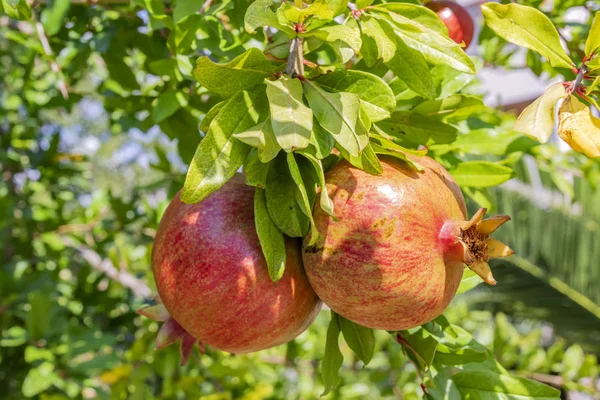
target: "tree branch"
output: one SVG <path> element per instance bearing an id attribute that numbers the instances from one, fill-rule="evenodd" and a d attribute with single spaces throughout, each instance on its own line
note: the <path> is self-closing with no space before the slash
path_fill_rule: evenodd
<path id="1" fill-rule="evenodd" d="M 303 37 L 295 37 L 290 43 L 290 50 L 286 68 L 285 73 L 291 77 L 294 78 L 298 76 L 304 76 L 304 69 L 303 46 Z"/>
<path id="2" fill-rule="evenodd" d="M 58 86 L 61 93 L 64 99 L 68 99 L 69 96 L 66 84 L 60 68 L 54 59 L 53 52 L 51 48 L 43 26 L 36 18 L 35 23 L 35 27 L 40 41 L 42 45 L 44 52 L 48 58 L 52 71 L 57 75 L 58 79 Z M 34 16 L 35 19 L 35 13 Z"/>
<path id="3" fill-rule="evenodd" d="M 109 259 L 104 259 L 96 252 L 90 248 L 78 244 L 68 237 L 63 237 L 64 244 L 78 251 L 82 257 L 91 267 L 107 276 L 110 279 L 120 283 L 123 286 L 131 290 L 135 297 L 146 299 L 152 297 L 152 291 L 147 284 L 126 271 L 118 270 Z"/>

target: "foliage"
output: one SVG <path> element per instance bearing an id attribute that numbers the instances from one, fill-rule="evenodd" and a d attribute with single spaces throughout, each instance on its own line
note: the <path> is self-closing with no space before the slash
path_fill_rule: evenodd
<path id="1" fill-rule="evenodd" d="M 41 395 L 51 398 L 91 397 L 311 398 L 330 391 L 335 398 L 421 397 L 423 382 L 428 398 L 467 396 L 473 391 L 557 398 L 558 392 L 532 379 L 534 373 L 561 373 L 567 384 L 579 389 L 578 379 L 598 376 L 594 357 L 571 345 L 564 360 L 558 357 L 565 345 L 544 349 L 548 362 L 514 362 L 516 341 L 528 341 L 510 330 L 510 346 L 503 345 L 509 325 L 498 316 L 492 354 L 475 326 L 467 333 L 468 319 L 440 319 L 405 332 L 373 332 L 332 313 L 331 323 L 323 312 L 313 327 L 288 345 L 250 356 L 233 356 L 208 349 L 208 356 L 194 355 L 189 365 L 180 368 L 176 350 L 152 351 L 157 325 L 132 313 L 151 297 L 149 265 L 152 238 L 167 200 L 183 187 L 183 201 L 201 201 L 242 167 L 248 184 L 257 187 L 255 209 L 257 230 L 274 281 L 283 274 L 283 235 L 317 238 L 311 219 L 313 204 L 335 216 L 324 182 L 324 171 L 340 157 L 376 175 L 381 169 L 377 156 L 397 157 L 420 169 L 417 157 L 426 152 L 447 167 L 472 200 L 492 205 L 485 189 L 511 179 L 525 153 L 553 172 L 564 166 L 586 171 L 589 182 L 597 180 L 598 164 L 583 157 L 563 159 L 512 129 L 513 120 L 485 106 L 475 90 L 474 72 L 478 63 L 447 37 L 447 30 L 434 13 L 414 2 L 356 2 L 360 9 L 350 10 L 346 1 L 316 0 L 305 7 L 275 0 L 164 3 L 151 0 L 90 6 L 58 0 L 32 10 L 26 1 L 2 1 L 0 28 L 1 85 L 0 100 L 0 163 L 2 167 L 0 237 L 4 257 L 0 271 L 1 304 L 0 377 L 9 399 Z M 545 37 L 532 46 L 560 68 L 571 58 Z M 591 39 L 584 52 L 589 57 L 597 45 Z M 466 275 L 464 291 L 474 286 L 472 275 Z M 593 72 L 598 58 L 590 57 L 587 66 Z M 580 358 L 585 366 L 573 373 Z"/>

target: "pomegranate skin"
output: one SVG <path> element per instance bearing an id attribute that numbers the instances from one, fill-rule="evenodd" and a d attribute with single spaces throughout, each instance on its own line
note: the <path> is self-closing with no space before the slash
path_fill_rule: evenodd
<path id="1" fill-rule="evenodd" d="M 338 163 L 326 175 L 327 187 L 333 201 L 335 214 L 340 221 L 336 222 L 319 207 L 315 207 L 314 218 L 320 237 L 315 246 L 310 247 L 306 238 L 303 253 L 304 265 L 311 284 L 323 302 L 340 315 L 366 327 L 393 331 L 411 328 L 430 321 L 442 313 L 454 296 L 460 283 L 464 268 L 463 262 L 449 254 L 451 243 L 446 243 L 438 236 L 446 221 L 464 221 L 466 217 L 466 206 L 460 189 L 446 170 L 428 156 L 414 159 L 426 169 L 422 172 L 415 172 L 403 161 L 381 157 L 383 173 L 377 177 L 353 167 L 345 161 Z"/>
<path id="2" fill-rule="evenodd" d="M 247 353 L 257 351 L 288 342 L 304 331 L 312 322 L 321 308 L 321 303 L 308 281 L 302 266 L 299 242 L 291 239 L 286 240 L 287 259 L 285 272 L 277 283 L 271 281 L 255 229 L 253 206 L 254 188 L 246 185 L 242 175 L 238 174 L 221 188 L 199 203 L 186 205 L 179 200 L 179 193 L 168 207 L 158 228 L 152 255 L 153 270 L 160 298 L 172 318 L 200 343 L 231 353 Z"/>
<path id="3" fill-rule="evenodd" d="M 456 2 L 448 0 L 435 0 L 427 3 L 426 7 L 437 13 L 439 17 L 449 30 L 449 37 L 457 43 L 465 42 L 465 49 L 468 48 L 473 38 L 474 32 L 474 25 L 473 20 L 465 8 Z"/>

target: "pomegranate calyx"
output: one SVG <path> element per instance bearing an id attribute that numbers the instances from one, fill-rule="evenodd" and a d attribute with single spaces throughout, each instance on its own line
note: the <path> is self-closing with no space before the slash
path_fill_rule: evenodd
<path id="1" fill-rule="evenodd" d="M 168 346 L 183 338 L 186 332 L 173 318 L 169 318 L 161 327 L 157 333 L 155 350 L 157 350 Z"/>
<path id="2" fill-rule="evenodd" d="M 499 258 L 508 256 L 514 254 L 514 251 L 501 241 L 489 237 L 493 232 L 510 219 L 508 215 L 500 215 L 485 219 L 483 218 L 488 209 L 480 208 L 471 219 L 460 226 L 457 239 L 459 247 L 461 246 L 462 260 L 472 270 L 480 276 L 487 284 L 496 285 L 497 281 L 494 278 L 488 262 L 489 258 Z"/>
<path id="3" fill-rule="evenodd" d="M 157 297 L 158 304 L 142 307 L 135 312 L 152 320 L 165 323 L 160 328 L 157 334 L 155 346 L 155 351 L 164 348 L 180 340 L 180 348 L 181 366 L 185 365 L 189 359 L 195 343 L 197 343 L 201 353 L 205 354 L 205 349 L 203 345 L 191 335 L 172 318 L 169 313 Z"/>
<path id="4" fill-rule="evenodd" d="M 146 317 L 154 321 L 163 322 L 167 321 L 170 317 L 169 313 L 164 306 L 164 305 L 159 303 L 155 305 L 149 306 L 145 306 L 137 310 L 136 313 Z"/>
<path id="5" fill-rule="evenodd" d="M 181 366 L 185 365 L 189 359 L 195 343 L 198 344 L 199 349 L 204 355 L 205 351 L 204 346 L 195 338 L 176 322 L 173 318 L 169 318 L 161 327 L 157 335 L 155 351 L 168 346 L 180 340 L 180 350 Z"/>

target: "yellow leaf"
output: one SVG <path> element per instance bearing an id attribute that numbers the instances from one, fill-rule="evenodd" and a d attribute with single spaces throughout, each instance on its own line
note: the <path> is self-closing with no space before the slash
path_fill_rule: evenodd
<path id="1" fill-rule="evenodd" d="M 576 151 L 583 153 L 591 158 L 600 157 L 600 119 L 593 116 L 589 108 L 574 96 L 569 96 L 562 104 L 559 111 L 559 123 L 558 132 L 560 137 L 564 140 Z"/>
<path id="2" fill-rule="evenodd" d="M 514 126 L 514 129 L 542 143 L 548 142 L 554 127 L 554 108 L 557 101 L 566 95 L 565 89 L 560 82 L 551 86 L 539 97 L 535 101 L 525 108 L 518 118 Z"/>
<path id="3" fill-rule="evenodd" d="M 111 385 L 116 383 L 123 379 L 128 378 L 131 373 L 131 365 L 119 365 L 114 368 L 110 370 L 104 372 L 100 375 L 100 379 L 104 382 Z"/>

